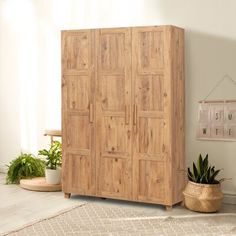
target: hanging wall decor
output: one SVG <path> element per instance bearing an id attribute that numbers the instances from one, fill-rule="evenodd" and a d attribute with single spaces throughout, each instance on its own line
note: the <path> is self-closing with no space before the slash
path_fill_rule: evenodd
<path id="1" fill-rule="evenodd" d="M 236 141 L 236 100 L 229 101 L 204 101 L 199 103 L 198 119 L 197 138 L 200 139 L 223 140 Z"/>
<path id="2" fill-rule="evenodd" d="M 222 83 L 224 79 L 229 78 L 236 86 L 236 82 L 229 76 L 225 75 L 210 92 L 205 99 L 199 102 L 198 115 L 197 139 L 204 140 L 215 140 L 232 141 L 236 141 L 236 100 L 214 100 L 210 101 L 206 100 L 209 96 L 215 89 L 217 87 Z"/>

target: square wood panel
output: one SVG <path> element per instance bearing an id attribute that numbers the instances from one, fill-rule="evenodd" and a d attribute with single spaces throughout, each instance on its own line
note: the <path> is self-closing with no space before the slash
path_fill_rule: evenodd
<path id="1" fill-rule="evenodd" d="M 84 116 L 68 115 L 67 122 L 67 146 L 68 148 L 85 149 L 90 150 L 91 146 L 91 127 L 89 124 L 89 120 L 88 116 Z"/>
<path id="2" fill-rule="evenodd" d="M 150 71 L 154 69 L 163 69 L 164 65 L 164 33 L 161 31 L 147 31 L 143 32 L 139 32 L 138 35 L 138 46 L 139 44 L 138 53 L 139 68 L 142 72 L 142 70 L 150 70 Z"/>
<path id="3" fill-rule="evenodd" d="M 72 183 L 72 187 L 75 188 L 80 188 L 81 192 L 85 191 L 91 187 L 90 184 L 91 184 L 90 182 L 91 180 L 87 176 L 91 168 L 90 157 L 81 155 L 70 155 L 70 159 L 69 162 L 74 171 L 70 173 L 71 175 Z"/>
<path id="4" fill-rule="evenodd" d="M 89 69 L 90 63 L 90 37 L 89 33 L 81 33 L 77 34 L 70 34 L 65 37 L 63 46 L 64 52 L 63 58 L 64 62 L 63 64 L 65 70 L 85 70 Z"/>
<path id="5" fill-rule="evenodd" d="M 122 117 L 104 117 L 103 122 L 103 128 L 104 132 L 102 137 L 101 137 L 103 145 L 103 149 L 102 150 L 103 152 L 112 153 L 118 153 L 123 154 L 126 152 L 127 148 L 126 149 L 127 141 L 127 135 L 126 131 L 127 129 L 125 125 L 125 119 Z"/>
<path id="6" fill-rule="evenodd" d="M 109 75 L 111 76 L 102 76 L 101 80 L 102 88 L 102 110 L 105 111 L 124 111 L 125 107 L 125 76 L 115 76 Z"/>
<path id="7" fill-rule="evenodd" d="M 138 104 L 140 111 L 163 111 L 164 107 L 164 101 L 163 82 L 163 76 L 157 75 L 147 75 L 143 76 L 139 76 L 137 79 L 136 87 L 136 91 L 138 98 Z"/>
<path id="8" fill-rule="evenodd" d="M 121 158 L 105 157 L 105 156 L 101 158 L 100 162 L 100 166 L 102 170 L 101 173 L 100 186 L 100 190 L 102 193 L 110 195 L 111 193 L 118 196 L 123 196 L 127 195 L 130 190 L 129 188 L 130 184 L 130 180 L 129 175 L 130 175 L 130 171 L 127 164 L 128 160 Z"/>
<path id="9" fill-rule="evenodd" d="M 144 196 L 148 199 L 158 199 L 156 198 L 163 199 L 164 197 L 164 191 L 165 187 L 164 176 L 164 163 L 156 161 L 143 160 L 139 160 L 139 186 L 138 195 L 140 196 Z"/>
<path id="10" fill-rule="evenodd" d="M 89 105 L 91 90 L 90 80 L 89 76 L 66 76 L 67 86 L 67 108 L 70 110 L 86 111 L 89 109 Z"/>
<path id="11" fill-rule="evenodd" d="M 163 138 L 164 121 L 161 119 L 156 118 L 152 118 L 140 117 L 138 127 L 139 125 L 138 140 L 139 153 L 148 154 L 153 156 L 162 154 Z"/>
<path id="12" fill-rule="evenodd" d="M 120 71 L 120 72 L 124 71 L 125 63 L 125 34 L 123 33 L 115 33 L 117 34 L 111 33 L 102 33 L 100 37 L 100 50 L 102 53 L 100 54 L 100 58 L 99 63 L 100 61 L 100 67 L 102 71 Z"/>

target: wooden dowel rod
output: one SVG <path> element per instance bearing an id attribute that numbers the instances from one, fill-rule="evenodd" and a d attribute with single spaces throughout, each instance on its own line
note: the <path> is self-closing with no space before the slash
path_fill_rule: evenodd
<path id="1" fill-rule="evenodd" d="M 199 103 L 222 103 L 226 102 L 224 103 L 236 102 L 236 100 L 209 100 L 203 101 L 205 100 L 200 100 Z"/>

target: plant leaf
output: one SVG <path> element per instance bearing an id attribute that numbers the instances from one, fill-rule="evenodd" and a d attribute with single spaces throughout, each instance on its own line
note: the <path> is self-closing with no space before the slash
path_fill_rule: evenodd
<path id="1" fill-rule="evenodd" d="M 200 153 L 197 163 L 198 175 L 201 176 L 203 175 L 203 170 L 204 172 L 203 167 L 203 162 L 201 154 Z"/>
<path id="2" fill-rule="evenodd" d="M 193 168 L 194 178 L 197 183 L 198 181 L 199 178 L 198 177 L 198 171 L 194 162 L 193 163 Z"/>

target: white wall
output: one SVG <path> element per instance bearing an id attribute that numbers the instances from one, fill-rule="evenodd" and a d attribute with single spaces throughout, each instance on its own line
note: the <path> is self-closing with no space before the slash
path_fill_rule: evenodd
<path id="1" fill-rule="evenodd" d="M 39 148 L 46 145 L 48 141 L 42 134 L 45 128 L 60 128 L 60 30 L 62 29 L 148 25 L 169 24 L 177 25 L 186 29 L 186 156 L 188 165 L 197 158 L 199 153 L 208 153 L 212 162 L 219 168 L 224 168 L 224 177 L 233 177 L 231 181 L 224 183 L 223 187 L 225 192 L 236 193 L 236 143 L 204 141 L 196 141 L 195 137 L 197 108 L 197 100 L 203 99 L 224 74 L 229 74 L 236 79 L 236 68 L 234 64 L 236 60 L 236 32 L 235 28 L 236 16 L 235 12 L 236 4 L 234 0 L 223 1 L 219 0 L 180 0 L 176 1 L 166 0 L 79 0 L 0 0 L 0 132 L 0 163 L 7 163 L 19 153 L 21 149 L 34 152 Z M 236 99 L 236 87 L 226 81 L 210 98 L 232 98 Z"/>

